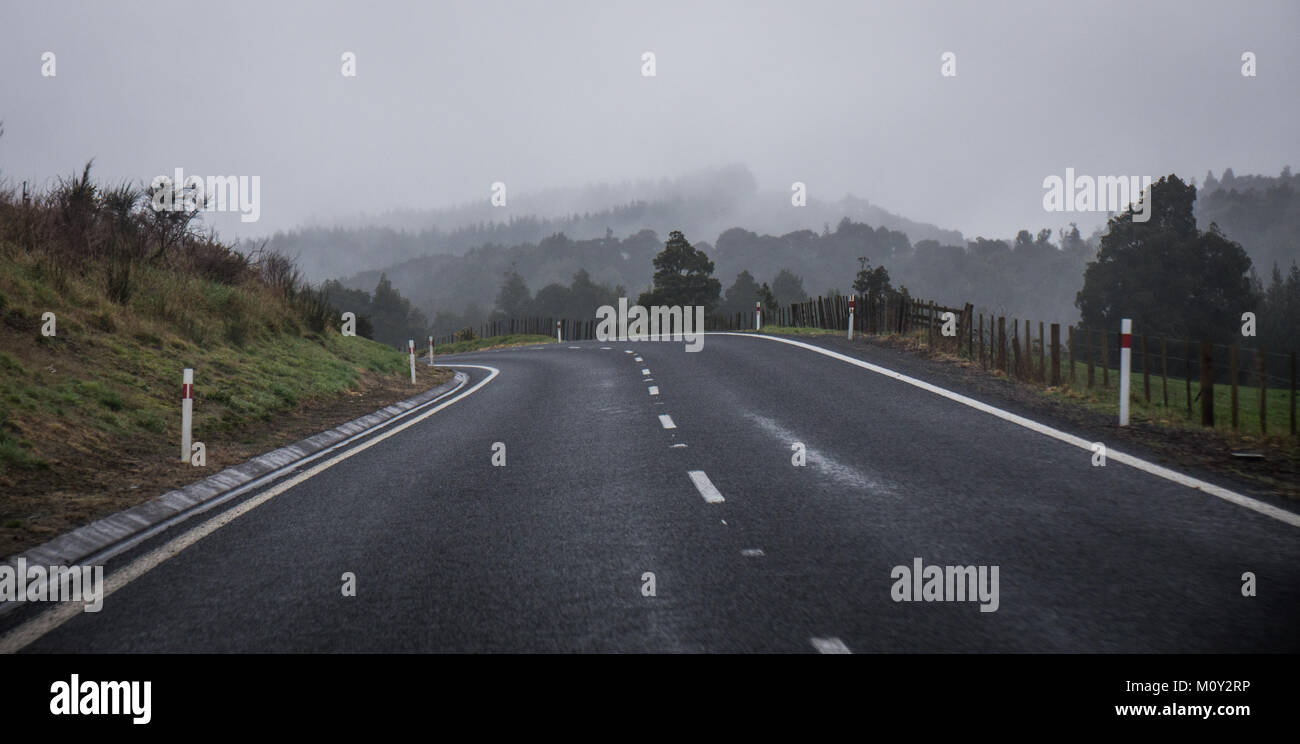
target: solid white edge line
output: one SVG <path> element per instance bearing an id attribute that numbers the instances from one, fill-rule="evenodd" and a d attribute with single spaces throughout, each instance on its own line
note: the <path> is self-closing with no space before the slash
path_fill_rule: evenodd
<path id="1" fill-rule="evenodd" d="M 1092 442 L 946 389 L 877 365 L 807 343 L 763 334 L 723 332 L 709 332 L 705 335 L 724 335 L 766 339 L 806 349 L 868 370 L 922 389 L 1090 452 Z M 1300 527 L 1300 515 L 1274 506 L 1199 479 L 1107 447 L 1106 452 L 1108 462 L 1113 460 L 1150 474 L 1208 494 L 1259 513 L 1295 527 Z"/>
<path id="2" fill-rule="evenodd" d="M 389 426 L 396 424 L 459 392 L 468 383 L 468 378 L 462 378 L 452 389 L 430 400 L 354 434 L 319 451 L 300 458 L 259 476 L 209 501 L 197 505 L 163 521 L 138 534 L 126 538 L 80 560 L 79 565 L 100 564 L 177 525 L 209 511 L 251 491 L 258 490 L 309 463 L 352 446 L 358 441 L 369 437 Z"/>
<path id="3" fill-rule="evenodd" d="M 698 470 L 693 471 L 688 471 L 688 475 L 704 500 L 708 503 L 723 503 L 725 500 L 718 490 L 712 483 L 704 471 Z"/>
<path id="4" fill-rule="evenodd" d="M 489 375 L 469 389 L 415 417 L 282 482 L 192 528 L 110 574 L 105 580 L 101 596 L 101 601 L 157 566 L 224 526 L 284 492 L 337 464 L 401 432 L 477 391 L 500 374 L 496 368 L 467 364 L 442 365 L 490 370 Z M 0 639 L 0 654 L 15 653 L 84 611 L 81 603 L 62 603 L 15 627 Z"/>

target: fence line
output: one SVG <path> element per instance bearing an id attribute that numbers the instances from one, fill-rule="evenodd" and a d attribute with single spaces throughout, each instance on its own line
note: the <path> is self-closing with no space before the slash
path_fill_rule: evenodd
<path id="1" fill-rule="evenodd" d="M 1020 381 L 1044 386 L 1111 389 L 1111 372 L 1119 370 L 1119 331 L 1111 330 L 1059 324 L 975 313 L 972 304 L 952 308 L 896 292 L 855 294 L 854 335 L 902 335 L 923 338 L 927 347 L 964 357 L 982 369 L 1001 373 Z M 1227 411 L 1230 428 L 1241 429 L 1243 386 L 1256 400 L 1259 432 L 1268 434 L 1270 414 L 1283 425 L 1273 431 L 1297 433 L 1296 352 L 1281 354 L 1264 349 L 1133 333 L 1132 373 L 1141 377 L 1130 396 L 1149 408 L 1158 407 L 1172 413 L 1178 407 L 1189 421 L 1199 416 L 1202 426 L 1216 426 L 1215 407 L 1223 386 L 1229 387 Z M 848 331 L 850 295 L 819 296 L 763 312 L 762 325 Z M 596 340 L 597 320 L 531 316 L 487 321 L 477 329 L 480 339 L 517 334 L 555 336 L 557 321 L 563 341 Z M 705 331 L 754 330 L 756 320 L 753 310 L 706 316 Z M 952 313 L 952 336 L 941 333 L 946 313 Z M 454 342 L 456 334 L 435 337 L 437 346 Z"/>

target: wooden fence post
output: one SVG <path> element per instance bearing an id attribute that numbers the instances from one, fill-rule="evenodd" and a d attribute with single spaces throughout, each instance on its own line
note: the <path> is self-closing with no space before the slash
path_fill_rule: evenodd
<path id="1" fill-rule="evenodd" d="M 1074 328 L 1071 324 L 1067 329 L 1068 358 L 1069 364 L 1069 379 L 1072 387 L 1076 381 L 1075 360 L 1075 351 Z"/>
<path id="2" fill-rule="evenodd" d="M 1061 384 L 1060 363 L 1061 359 L 1060 350 L 1060 328 L 1059 323 L 1052 323 L 1051 328 L 1051 372 L 1050 385 L 1058 388 Z"/>
<path id="3" fill-rule="evenodd" d="M 1087 366 L 1088 370 L 1087 383 L 1088 390 L 1094 386 L 1095 378 L 1095 374 L 1093 358 L 1093 341 L 1095 338 L 1095 332 L 1085 331 L 1080 335 L 1083 335 L 1087 351 Z"/>
<path id="4" fill-rule="evenodd" d="M 1167 341 L 1163 336 L 1161 339 L 1161 365 L 1162 385 L 1163 407 L 1168 409 L 1167 361 Z"/>
<path id="5" fill-rule="evenodd" d="M 1149 362 L 1147 336 L 1144 333 L 1141 337 L 1141 349 L 1143 373 L 1144 394 L 1145 404 L 1150 407 L 1150 385 Z"/>
<path id="6" fill-rule="evenodd" d="M 1005 372 L 1007 359 L 1006 354 L 1005 316 L 999 316 L 998 320 L 997 337 L 997 368 Z"/>
<path id="7" fill-rule="evenodd" d="M 1108 389 L 1109 385 L 1109 356 L 1108 352 L 1109 348 L 1108 333 L 1104 328 L 1101 332 L 1102 340 L 1102 348 L 1101 346 L 1102 356 L 1103 387 Z"/>
<path id="8" fill-rule="evenodd" d="M 972 304 L 966 303 L 964 310 L 963 316 L 966 327 L 968 339 L 968 344 L 967 355 L 968 359 L 974 359 L 974 313 Z"/>
<path id="9" fill-rule="evenodd" d="M 927 350 L 933 349 L 934 344 L 934 321 L 935 305 L 934 301 L 930 301 L 928 306 L 927 331 Z"/>
<path id="10" fill-rule="evenodd" d="M 1292 350 L 1291 355 L 1291 436 L 1295 436 L 1296 430 L 1296 352 Z"/>
<path id="11" fill-rule="evenodd" d="M 1229 347 L 1229 372 L 1231 388 L 1230 400 L 1231 402 L 1231 426 L 1235 431 L 1238 427 L 1238 382 L 1237 377 L 1238 373 L 1237 362 L 1238 364 L 1237 346 L 1234 344 Z"/>
<path id="12" fill-rule="evenodd" d="M 1047 355 L 1048 351 L 1044 331 L 1044 322 L 1040 321 L 1039 326 L 1039 363 L 1040 361 L 1038 375 L 1039 381 L 1045 384 L 1047 383 L 1046 364 Z"/>
<path id="13" fill-rule="evenodd" d="M 1258 349 L 1259 363 L 1259 408 L 1260 428 L 1261 434 L 1267 434 L 1267 360 L 1266 348 L 1262 346 Z"/>
<path id="14" fill-rule="evenodd" d="M 1019 327 L 1019 323 L 1013 321 L 1013 326 L 1014 334 L 1010 345 L 1013 353 L 1013 358 L 1012 362 L 1016 377 L 1021 377 L 1023 374 L 1021 347 L 1018 337 Z"/>
<path id="15" fill-rule="evenodd" d="M 979 317 L 979 361 L 980 367 L 986 369 L 985 360 L 984 324 L 984 315 L 982 312 Z"/>
<path id="16" fill-rule="evenodd" d="M 1023 359 L 1024 369 L 1022 373 L 1025 379 L 1033 379 L 1032 358 L 1032 338 L 1029 319 L 1025 319 L 1024 323 L 1025 329 L 1025 338 L 1024 342 L 1025 354 Z"/>
<path id="17" fill-rule="evenodd" d="M 1187 417 L 1189 421 L 1193 418 L 1193 398 L 1191 392 L 1192 370 L 1192 355 L 1193 349 L 1191 341 L 1189 337 L 1185 342 L 1185 391 L 1187 411 Z"/>
<path id="18" fill-rule="evenodd" d="M 1200 363 L 1201 385 L 1200 393 L 1201 403 L 1201 417 L 1203 426 L 1214 427 L 1214 387 L 1213 376 L 1212 343 L 1203 340 L 1200 344 Z"/>

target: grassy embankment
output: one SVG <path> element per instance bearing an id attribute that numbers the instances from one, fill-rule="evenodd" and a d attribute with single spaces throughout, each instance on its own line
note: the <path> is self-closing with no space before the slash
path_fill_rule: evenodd
<path id="1" fill-rule="evenodd" d="M 449 379 L 450 372 L 418 366 L 419 384 L 410 385 L 407 355 L 361 337 L 342 337 L 336 325 L 315 328 L 294 297 L 252 278 L 232 284 L 209 280 L 174 266 L 136 266 L 129 300 L 122 305 L 107 298 L 100 266 L 63 270 L 49 257 L 0 244 L 0 556 L 184 483 L 205 477 L 226 465 L 306 436 Z M 181 370 L 194 368 L 194 439 L 206 443 L 208 467 L 193 467 L 179 462 Z M 42 335 L 44 313 L 54 313 L 55 336 Z"/>

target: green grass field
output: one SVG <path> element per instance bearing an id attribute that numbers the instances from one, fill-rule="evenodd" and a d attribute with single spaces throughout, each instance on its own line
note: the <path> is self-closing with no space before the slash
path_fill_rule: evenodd
<path id="1" fill-rule="evenodd" d="M 811 336 L 840 335 L 845 335 L 847 331 L 806 327 L 770 326 L 765 326 L 759 331 L 750 330 L 738 331 L 744 333 L 762 333 Z"/>
<path id="2" fill-rule="evenodd" d="M 1169 425 L 1201 427 L 1200 377 L 1192 380 L 1190 390 L 1192 409 L 1188 416 L 1188 387 L 1184 377 L 1169 377 L 1166 381 L 1156 374 L 1150 376 L 1150 398 L 1148 402 L 1142 372 L 1130 374 L 1130 417 L 1135 420 L 1143 420 Z M 1070 383 L 1068 364 L 1063 361 L 1062 375 L 1064 383 L 1058 395 L 1082 402 L 1092 408 L 1118 414 L 1120 377 L 1116 370 L 1110 370 L 1109 387 L 1104 387 L 1102 370 L 1095 366 L 1093 388 L 1087 388 L 1087 364 L 1076 361 L 1074 382 Z M 1237 431 L 1245 434 L 1260 435 L 1260 390 L 1258 386 L 1238 385 Z M 1290 431 L 1290 414 L 1291 398 L 1289 389 L 1269 389 L 1265 400 L 1269 435 L 1288 435 Z M 1214 416 L 1216 429 L 1232 430 L 1231 387 L 1226 384 L 1215 384 L 1214 389 Z"/>
<path id="3" fill-rule="evenodd" d="M 463 353 L 473 351 L 514 346 L 543 344 L 556 342 L 554 337 L 549 336 L 526 334 L 512 334 L 507 335 L 456 342 L 448 344 L 436 345 L 434 350 L 435 356 L 435 362 L 438 355 Z"/>

